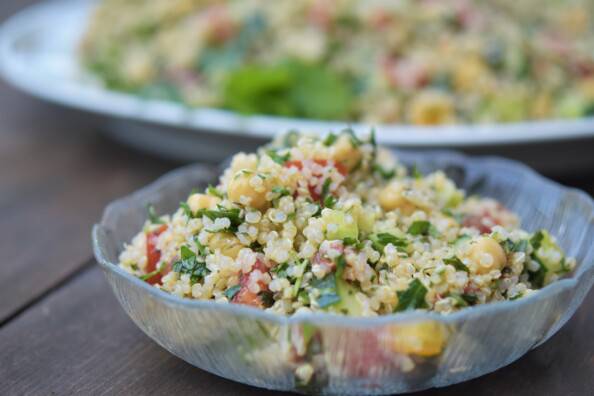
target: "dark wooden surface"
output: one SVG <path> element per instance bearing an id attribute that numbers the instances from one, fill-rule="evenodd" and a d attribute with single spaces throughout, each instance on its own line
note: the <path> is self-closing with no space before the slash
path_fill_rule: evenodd
<path id="1" fill-rule="evenodd" d="M 137 395 L 158 394 L 229 395 L 267 395 L 278 394 L 227 381 L 193 367 L 169 354 L 144 335 L 124 314 L 91 257 L 90 230 L 108 201 L 132 191 L 179 165 L 125 148 L 102 137 L 98 132 L 101 124 L 88 115 L 63 109 L 34 100 L 0 83 L 0 251 L 3 259 L 0 268 L 0 394 L 15 395 L 114 394 Z M 490 375 L 457 386 L 421 393 L 425 395 L 594 395 L 594 292 L 591 292 L 583 305 L 567 325 L 548 342 L 513 364 Z M 594 192 L 594 172 L 561 178 L 560 182 Z M 0 1 L 0 19 L 32 1 Z"/>

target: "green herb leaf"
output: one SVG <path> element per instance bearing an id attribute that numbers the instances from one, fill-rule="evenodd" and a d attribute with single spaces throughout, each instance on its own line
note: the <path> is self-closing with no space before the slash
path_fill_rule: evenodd
<path id="1" fill-rule="evenodd" d="M 194 215 L 191 209 L 187 203 L 188 202 L 180 202 L 180 207 L 183 211 L 184 213 L 189 219 L 194 218 Z"/>
<path id="2" fill-rule="evenodd" d="M 385 247 L 389 244 L 393 245 L 400 251 L 404 251 L 408 247 L 408 243 L 405 239 L 397 237 L 391 234 L 387 233 L 378 233 L 370 236 L 370 240 L 372 241 L 372 246 L 377 252 L 383 253 Z"/>
<path id="3" fill-rule="evenodd" d="M 194 241 L 196 245 L 198 253 L 199 256 L 204 257 L 208 254 L 208 248 L 200 243 L 198 239 L 198 237 L 197 235 L 194 239 Z"/>
<path id="4" fill-rule="evenodd" d="M 331 180 L 332 179 L 328 178 L 324 181 L 322 188 L 321 197 L 324 198 L 328 195 L 330 186 L 331 184 Z"/>
<path id="5" fill-rule="evenodd" d="M 395 312 L 399 312 L 418 309 L 424 309 L 428 308 L 428 304 L 426 303 L 425 298 L 428 290 L 422 283 L 419 279 L 414 279 L 408 286 L 406 290 L 401 292 L 397 292 L 398 298 L 398 303 L 394 311 Z"/>
<path id="6" fill-rule="evenodd" d="M 266 153 L 273 161 L 281 165 L 285 164 L 286 162 L 290 160 L 290 152 L 287 151 L 284 155 L 279 154 L 278 151 L 272 150 L 267 150 Z"/>
<path id="7" fill-rule="evenodd" d="M 449 296 L 451 298 L 454 300 L 454 305 L 457 307 L 465 307 L 469 305 L 467 301 L 460 295 L 455 293 L 450 293 Z"/>
<path id="8" fill-rule="evenodd" d="M 531 254 L 531 258 L 539 264 L 539 269 L 534 272 L 528 270 L 528 274 L 529 280 L 534 287 L 538 288 L 542 288 L 545 282 L 545 278 L 548 271 L 547 267 L 544 264 L 535 254 Z"/>
<path id="9" fill-rule="evenodd" d="M 308 267 L 310 264 L 308 260 L 304 259 L 301 263 L 300 266 L 301 270 L 300 271 L 301 275 L 296 278 L 295 283 L 293 286 L 292 294 L 294 298 L 298 295 L 303 279 Z"/>
<path id="10" fill-rule="evenodd" d="M 207 191 L 207 194 L 223 199 L 224 197 L 223 193 L 218 190 L 218 189 L 211 185 L 209 185 L 206 191 Z"/>
<path id="11" fill-rule="evenodd" d="M 237 208 L 227 209 L 223 207 L 219 206 L 217 210 L 201 209 L 196 212 L 193 217 L 199 218 L 205 216 L 214 221 L 219 218 L 227 218 L 230 220 L 231 224 L 228 230 L 235 232 L 240 224 L 242 224 L 243 220 L 240 215 L 241 211 Z"/>
<path id="12" fill-rule="evenodd" d="M 324 207 L 332 209 L 335 205 L 337 201 L 337 200 L 334 196 L 330 195 L 328 195 L 324 198 L 323 203 L 323 205 Z"/>
<path id="13" fill-rule="evenodd" d="M 151 224 L 164 224 L 164 222 L 156 213 L 153 205 L 151 204 L 147 204 L 147 210 L 148 218 Z"/>
<path id="14" fill-rule="evenodd" d="M 274 303 L 274 296 L 272 292 L 270 291 L 263 291 L 258 294 L 258 295 L 261 301 L 265 308 L 267 308 L 271 307 Z"/>
<path id="15" fill-rule="evenodd" d="M 301 303 L 305 305 L 309 305 L 310 304 L 310 300 L 309 295 L 306 290 L 301 290 L 298 294 L 298 299 Z"/>
<path id="16" fill-rule="evenodd" d="M 456 256 L 452 256 L 454 257 L 442 259 L 444 260 L 442 261 L 447 265 L 451 265 L 458 271 L 463 271 L 469 273 L 469 268 Z"/>
<path id="17" fill-rule="evenodd" d="M 538 250 L 540 247 L 544 238 L 544 234 L 542 230 L 540 230 L 534 234 L 530 240 L 530 244 L 532 245 L 534 251 Z"/>
<path id="18" fill-rule="evenodd" d="M 236 294 L 240 291 L 241 287 L 240 285 L 236 285 L 227 289 L 224 293 L 224 294 L 228 299 L 230 301 L 233 299 Z"/>
<path id="19" fill-rule="evenodd" d="M 336 141 L 338 137 L 337 135 L 333 133 L 329 133 L 325 138 L 323 142 L 323 143 L 325 146 L 329 146 L 333 145 Z"/>
<path id="20" fill-rule="evenodd" d="M 315 278 L 312 283 L 312 287 L 319 290 L 320 294 L 317 300 L 318 306 L 321 308 L 325 308 L 329 306 L 334 305 L 342 300 L 338 294 L 336 278 L 342 271 L 339 268 L 337 262 L 337 271 L 327 274 L 324 278 L 320 279 Z"/>
<path id="21" fill-rule="evenodd" d="M 139 279 L 143 280 L 141 281 L 146 281 L 156 275 L 160 273 L 160 268 L 149 273 L 139 276 Z"/>
<path id="22" fill-rule="evenodd" d="M 291 195 L 290 191 L 285 187 L 277 186 L 275 187 L 273 187 L 271 191 L 274 193 L 279 195 L 279 198 L 284 196 L 288 196 Z"/>
<path id="23" fill-rule="evenodd" d="M 287 271 L 289 263 L 288 262 L 284 262 L 276 265 L 269 271 L 275 274 L 279 277 L 286 278 L 287 276 Z"/>
<path id="24" fill-rule="evenodd" d="M 182 274 L 190 274 L 190 282 L 193 284 L 203 280 L 204 277 L 210 273 L 210 271 L 206 266 L 205 262 L 199 260 L 194 252 L 187 246 L 183 245 L 180 249 L 180 254 L 181 260 L 174 263 L 172 267 L 173 271 Z"/>
<path id="25" fill-rule="evenodd" d="M 395 175 L 395 169 L 391 169 L 389 170 L 385 169 L 381 166 L 378 164 L 373 164 L 372 167 L 372 171 L 376 173 L 381 176 L 384 180 L 388 180 L 392 179 Z"/>
<path id="26" fill-rule="evenodd" d="M 461 297 L 466 301 L 468 305 L 475 305 L 478 301 L 478 297 L 474 295 L 468 294 L 462 294 Z"/>
<path id="27" fill-rule="evenodd" d="M 412 166 L 411 170 L 411 174 L 413 178 L 417 179 L 421 179 L 423 176 L 423 175 L 419 170 L 416 164 Z"/>
<path id="28" fill-rule="evenodd" d="M 420 235 L 428 235 L 431 225 L 432 224 L 428 221 L 416 221 L 412 223 L 407 232 L 410 234 L 415 236 Z"/>
<path id="29" fill-rule="evenodd" d="M 237 68 L 228 74 L 223 89 L 223 99 L 224 107 L 243 113 L 273 114 L 277 115 L 324 119 L 341 119 L 348 116 L 354 99 L 354 93 L 347 78 L 330 70 L 322 64 L 308 64 L 296 61 L 290 61 L 270 66 L 260 65 L 247 65 Z"/>
<path id="30" fill-rule="evenodd" d="M 343 134 L 347 134 L 349 137 L 351 144 L 354 148 L 357 148 L 363 144 L 363 142 L 359 139 L 355 133 L 352 128 L 347 128 L 342 131 Z"/>
<path id="31" fill-rule="evenodd" d="M 527 252 L 528 246 L 528 240 L 521 240 L 515 243 L 509 239 L 506 239 L 506 240 L 502 242 L 502 246 L 507 253 L 523 252 Z"/>

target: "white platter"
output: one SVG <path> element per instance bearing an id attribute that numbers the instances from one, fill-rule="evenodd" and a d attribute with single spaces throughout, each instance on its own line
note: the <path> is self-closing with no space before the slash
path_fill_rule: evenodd
<path id="1" fill-rule="evenodd" d="M 332 122 L 265 116 L 242 116 L 232 112 L 208 108 L 194 109 L 176 103 L 144 99 L 131 95 L 107 90 L 80 69 L 77 59 L 78 44 L 97 0 L 49 0 L 25 9 L 6 21 L 0 29 L 0 72 L 9 83 L 37 97 L 59 104 L 102 115 L 106 123 L 104 130 L 121 141 L 161 155 L 186 160 L 197 160 L 217 161 L 240 149 L 248 150 L 269 139 L 279 132 L 294 129 L 322 132 L 341 129 L 348 125 L 344 122 Z M 472 153 L 501 154 L 520 159 L 542 170 L 555 171 L 594 166 L 594 117 L 573 120 L 557 120 L 501 124 L 476 124 L 434 127 L 421 127 L 405 125 L 375 125 L 378 142 L 392 146 L 416 148 L 457 148 Z M 359 124 L 348 124 L 357 132 L 367 132 L 371 126 Z M 554 152 L 555 160 L 550 159 Z"/>

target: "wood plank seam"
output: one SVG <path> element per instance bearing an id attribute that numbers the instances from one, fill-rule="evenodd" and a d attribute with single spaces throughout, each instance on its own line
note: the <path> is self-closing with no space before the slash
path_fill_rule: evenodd
<path id="1" fill-rule="evenodd" d="M 95 258 L 88 258 L 82 265 L 62 279 L 36 296 L 33 296 L 30 300 L 8 315 L 0 321 L 0 329 L 10 322 L 16 319 L 25 312 L 42 301 L 47 297 L 68 284 L 92 268 L 95 263 Z"/>

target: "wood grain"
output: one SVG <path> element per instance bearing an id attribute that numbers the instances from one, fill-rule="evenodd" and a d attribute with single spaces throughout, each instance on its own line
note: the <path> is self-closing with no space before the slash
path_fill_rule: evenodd
<path id="1" fill-rule="evenodd" d="M 92 225 L 99 217 L 104 206 L 113 199 L 138 188 L 177 165 L 125 149 L 101 137 L 96 133 L 97 121 L 89 116 L 48 105 L 26 97 L 0 83 L 0 214 L 0 250 L 4 254 L 0 271 L 0 324 L 36 297 L 54 286 L 78 268 L 91 254 L 89 231 Z"/>
<path id="2" fill-rule="evenodd" d="M 2 353 L 0 376 L 4 394 L 13 395 L 81 394 L 98 395 L 124 394 L 129 395 L 171 394 L 180 395 L 263 395 L 283 394 L 253 388 L 220 378 L 193 367 L 165 351 L 141 332 L 125 314 L 116 301 L 98 268 L 94 266 L 4 327 L 0 333 L 0 349 Z M 594 323 L 590 316 L 594 305 L 594 292 L 590 292 L 585 303 L 565 327 L 548 342 L 513 364 L 490 375 L 452 387 L 427 391 L 419 394 L 437 396 L 470 395 L 484 396 L 517 395 L 590 395 L 594 393 Z"/>

